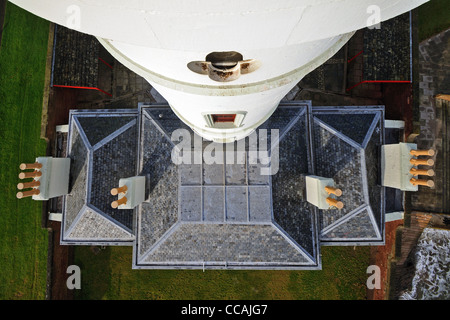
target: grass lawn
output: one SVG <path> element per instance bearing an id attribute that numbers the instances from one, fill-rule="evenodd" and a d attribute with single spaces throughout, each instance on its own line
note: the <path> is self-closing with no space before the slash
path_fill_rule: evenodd
<path id="1" fill-rule="evenodd" d="M 131 263 L 132 251 L 130 247 L 108 247 L 96 253 L 89 247 L 75 247 L 75 264 L 81 268 L 81 289 L 76 291 L 76 299 L 117 299 L 121 300 L 136 299 L 159 299 L 163 300 L 176 299 L 200 300 L 205 299 L 251 299 L 272 300 L 285 299 L 346 300 L 366 299 L 366 282 L 367 278 L 366 269 L 369 264 L 369 247 L 322 247 L 323 271 L 260 271 L 200 270 L 131 270 Z"/>
<path id="2" fill-rule="evenodd" d="M 446 29 L 450 28 L 450 17 L 449 0 L 431 0 L 427 3 L 426 3 L 419 7 L 418 11 L 419 19 L 419 41 L 422 41 Z"/>
<path id="3" fill-rule="evenodd" d="M 49 25 L 47 21 L 36 17 L 8 2 L 6 12 L 2 41 L 0 50 L 0 193 L 3 198 L 0 209 L 0 299 L 45 299 L 47 263 L 47 231 L 41 228 L 42 202 L 34 201 L 29 198 L 20 200 L 16 198 L 20 162 L 34 162 L 35 158 L 46 154 L 46 142 L 40 139 L 40 129 Z"/>

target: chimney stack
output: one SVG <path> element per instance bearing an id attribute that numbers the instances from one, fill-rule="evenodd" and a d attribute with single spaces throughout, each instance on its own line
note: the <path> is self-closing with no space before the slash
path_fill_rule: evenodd
<path id="1" fill-rule="evenodd" d="M 410 169 L 409 173 L 413 175 L 414 176 L 422 175 L 429 176 L 434 176 L 435 174 L 434 170 L 432 169 L 417 169 L 413 167 L 413 168 Z"/>
<path id="2" fill-rule="evenodd" d="M 70 158 L 37 157 L 35 163 L 21 163 L 19 166 L 20 170 L 35 170 L 21 172 L 18 177 L 22 180 L 31 178 L 35 180 L 28 182 L 22 182 L 17 185 L 18 190 L 33 188 L 33 190 L 16 193 L 18 198 L 33 196 L 33 200 L 47 200 L 51 198 L 61 196 L 68 193 L 70 166 Z"/>
<path id="3" fill-rule="evenodd" d="M 19 199 L 32 196 L 34 195 L 38 195 L 40 194 L 40 190 L 38 189 L 31 189 L 33 190 L 26 191 L 22 191 L 17 193 L 16 197 Z"/>
<path id="4" fill-rule="evenodd" d="M 135 176 L 133 177 L 119 179 L 119 187 L 111 189 L 110 193 L 114 196 L 118 195 L 118 200 L 111 203 L 112 208 L 123 209 L 132 209 L 144 201 L 145 195 L 145 176 Z"/>
<path id="5" fill-rule="evenodd" d="M 415 150 L 413 149 L 409 151 L 412 156 L 433 156 L 435 155 L 435 151 L 433 149 L 425 150 Z"/>
<path id="6" fill-rule="evenodd" d="M 42 176 L 42 173 L 39 171 L 35 171 L 31 172 L 21 172 L 19 175 L 19 179 L 23 179 L 32 178 L 38 178 Z"/>
<path id="7" fill-rule="evenodd" d="M 119 194 L 120 193 L 126 193 L 126 192 L 128 189 L 126 185 L 124 185 L 124 186 L 116 188 L 111 189 L 111 195 L 115 195 L 114 196 Z"/>
<path id="8" fill-rule="evenodd" d="M 413 179 L 410 179 L 411 184 L 415 186 L 421 185 L 422 186 L 426 186 L 431 188 L 435 185 L 433 180 L 426 180 L 411 178 Z"/>
<path id="9" fill-rule="evenodd" d="M 327 199 L 326 197 L 326 202 L 328 203 L 330 207 L 335 207 L 339 209 L 342 209 L 344 206 L 342 202 L 330 197 L 328 197 Z"/>
<path id="10" fill-rule="evenodd" d="M 410 158 L 410 163 L 415 166 L 422 165 L 433 166 L 434 164 L 434 160 L 430 159 L 418 159 L 412 158 L 411 160 Z"/>
<path id="11" fill-rule="evenodd" d="M 325 188 L 325 192 L 326 190 L 328 194 L 333 194 L 337 196 L 338 197 L 342 195 L 342 190 L 340 189 L 328 186 L 326 186 Z"/>
<path id="12" fill-rule="evenodd" d="M 341 189 L 337 188 L 333 179 L 313 175 L 309 175 L 305 177 L 306 187 L 306 193 L 307 201 L 318 208 L 322 210 L 327 210 L 333 208 L 341 209 L 345 206 L 342 202 L 337 200 L 336 198 L 342 196 L 343 193 Z"/>
<path id="13" fill-rule="evenodd" d="M 118 208 L 118 206 L 123 205 L 127 203 L 127 199 L 124 195 L 123 197 L 117 200 L 112 202 L 111 205 L 112 208 Z"/>
<path id="14" fill-rule="evenodd" d="M 31 164 L 23 163 L 19 165 L 20 170 L 34 169 L 38 170 L 42 168 L 42 164 L 40 163 L 36 162 Z"/>
<path id="15" fill-rule="evenodd" d="M 20 183 L 17 185 L 17 189 L 21 190 L 29 188 L 33 188 L 41 186 L 40 185 L 40 181 L 36 181 L 34 180 L 30 182 Z"/>

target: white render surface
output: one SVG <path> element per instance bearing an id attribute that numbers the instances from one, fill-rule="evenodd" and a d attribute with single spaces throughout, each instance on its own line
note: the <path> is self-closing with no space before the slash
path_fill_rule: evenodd
<path id="1" fill-rule="evenodd" d="M 410 179 L 414 177 L 409 171 L 414 166 L 410 163 L 410 159 L 413 158 L 410 154 L 410 150 L 417 150 L 417 144 L 409 143 L 401 143 L 397 144 L 393 144 L 383 145 L 381 151 L 381 155 L 382 185 L 388 187 L 399 189 L 403 191 L 417 191 L 418 187 L 410 183 Z"/>
<path id="2" fill-rule="evenodd" d="M 82 32 L 104 38 L 140 46 L 183 51 L 219 51 L 276 48 L 328 38 L 357 30 L 372 24 L 373 6 L 379 6 L 381 21 L 387 20 L 427 2 L 427 0 L 283 0 L 276 1 L 266 0 L 231 0 L 227 1 L 209 0 L 188 1 L 178 0 L 167 1 L 109 0 L 11 0 L 17 5 L 39 16 L 67 27 L 77 29 Z"/>
<path id="3" fill-rule="evenodd" d="M 187 64 L 192 61 L 204 61 L 207 54 L 212 51 L 217 51 L 212 45 L 210 51 L 200 50 L 191 51 L 183 50 L 176 51 L 149 47 L 143 47 L 112 40 L 108 40 L 108 44 L 140 66 L 141 68 L 176 81 L 215 87 L 235 87 L 241 85 L 258 82 L 263 80 L 275 78 L 283 75 L 303 66 L 308 64 L 324 52 L 335 46 L 343 36 L 339 35 L 333 37 L 310 42 L 281 47 L 268 48 L 266 49 L 261 48 L 245 50 L 236 45 L 229 47 L 229 50 L 234 50 L 239 52 L 243 55 L 244 59 L 256 59 L 262 64 L 256 71 L 242 75 L 237 79 L 228 83 L 218 82 L 211 79 L 207 76 L 196 73 L 187 68 Z"/>
<path id="4" fill-rule="evenodd" d="M 31 196 L 35 200 L 48 200 L 48 199 L 68 194 L 69 181 L 70 165 L 70 158 L 63 158 L 41 157 L 36 158 L 36 162 L 41 163 L 42 167 L 39 171 L 43 174 L 39 177 L 34 179 L 40 181 L 40 187 L 39 185 L 40 194 Z"/>
<path id="5" fill-rule="evenodd" d="M 326 202 L 326 198 L 330 196 L 326 191 L 324 187 L 335 187 L 335 183 L 333 179 L 321 177 L 313 175 L 305 176 L 306 183 L 306 187 L 307 201 L 320 209 L 329 209 L 330 205 Z"/>
<path id="6" fill-rule="evenodd" d="M 212 80 L 206 75 L 200 75 L 189 70 L 186 65 L 191 61 L 204 59 L 208 52 L 198 52 L 192 53 L 184 51 L 171 51 L 147 48 L 131 45 L 122 45 L 115 42 L 99 38 L 100 43 L 119 61 L 132 70 L 143 77 L 163 96 L 180 119 L 205 139 L 219 142 L 239 140 L 247 136 L 268 118 L 274 111 L 285 95 L 306 75 L 330 58 L 349 40 L 353 33 L 349 33 L 329 39 L 287 47 L 271 49 L 262 49 L 251 52 L 252 56 L 244 54 L 244 58 L 253 58 L 261 61 L 261 67 L 252 73 L 243 75 L 237 80 L 225 83 Z M 240 127 L 229 129 L 209 128 L 204 117 L 205 113 L 216 114 L 224 113 L 247 113 Z"/>
<path id="7" fill-rule="evenodd" d="M 124 178 L 119 180 L 119 187 L 127 186 L 127 191 L 124 193 L 119 193 L 118 200 L 125 196 L 127 199 L 126 203 L 118 206 L 118 209 L 132 209 L 143 202 L 144 202 L 145 198 L 145 176 L 134 176 L 136 177 Z"/>
<path id="8" fill-rule="evenodd" d="M 121 63 L 144 78 L 163 96 L 180 119 L 204 138 L 218 142 L 228 142 L 246 137 L 272 114 L 284 96 L 306 75 L 321 65 L 335 54 L 350 38 L 356 30 L 376 24 L 411 10 L 428 1 L 424 0 L 233 0 L 226 1 L 212 0 L 185 1 L 181 0 L 156 0 L 150 1 L 122 0 L 11 0 L 17 5 L 39 16 L 69 28 L 95 36 L 106 49 Z M 204 75 L 191 71 L 186 64 L 195 61 L 204 61 L 208 53 L 234 50 L 242 55 L 244 59 L 256 59 L 261 67 L 230 82 L 217 82 Z M 245 112 L 246 116 L 239 128 L 208 128 L 203 113 L 218 114 L 222 112 Z"/>
<path id="9" fill-rule="evenodd" d="M 49 213 L 49 220 L 54 221 L 62 222 L 62 213 Z"/>
<path id="10" fill-rule="evenodd" d="M 399 212 L 394 212 L 386 213 L 385 216 L 385 222 L 389 222 L 393 221 L 402 220 L 404 219 L 404 212 L 402 211 L 397 211 Z"/>
<path id="11" fill-rule="evenodd" d="M 55 129 L 56 132 L 67 133 L 69 129 L 67 124 L 65 125 L 57 125 Z"/>
<path id="12" fill-rule="evenodd" d="M 400 129 L 404 129 L 405 125 L 405 122 L 402 120 L 387 120 L 386 118 L 385 123 L 385 128 L 391 128 Z"/>

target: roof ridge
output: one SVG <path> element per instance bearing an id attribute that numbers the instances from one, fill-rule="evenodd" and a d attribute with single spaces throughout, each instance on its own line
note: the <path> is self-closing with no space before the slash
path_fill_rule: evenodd
<path id="1" fill-rule="evenodd" d="M 84 132 L 83 128 L 79 122 L 77 117 L 73 115 L 73 119 L 76 127 L 81 138 L 81 139 L 85 145 L 86 149 L 89 151 L 93 150 L 91 149 L 93 148 L 88 139 L 85 132 Z"/>
<path id="2" fill-rule="evenodd" d="M 185 224 L 181 221 L 177 220 L 173 225 L 171 225 L 169 229 L 165 231 L 163 235 L 153 244 L 142 254 L 139 254 L 139 252 L 136 252 L 137 256 L 137 264 L 144 263 L 148 256 L 158 249 L 170 236 L 172 234 L 178 229 L 180 225 Z M 139 240 L 137 236 L 136 238 L 137 242 L 140 242 L 140 238 Z"/>
<path id="3" fill-rule="evenodd" d="M 374 216 L 374 213 L 370 205 L 368 207 L 368 214 L 371 222 L 376 234 L 377 239 L 381 239 L 382 237 L 382 236 L 379 229 Z"/>
<path id="4" fill-rule="evenodd" d="M 331 224 L 321 230 L 319 233 L 323 235 L 328 233 L 332 230 L 348 221 L 368 207 L 368 204 L 365 203 L 363 204 L 352 211 L 343 216 Z"/>
<path id="5" fill-rule="evenodd" d="M 381 117 L 380 113 L 378 111 L 375 115 L 374 119 L 373 119 L 371 124 L 361 145 L 364 150 L 367 146 L 375 130 L 375 128 Z"/>
<path id="6" fill-rule="evenodd" d="M 71 239 L 71 235 L 74 230 L 75 226 L 87 213 L 89 211 L 93 213 L 95 217 L 97 217 L 102 220 L 106 221 L 114 227 L 118 229 L 122 232 L 133 238 L 134 238 L 134 235 L 106 217 L 94 207 L 92 207 L 88 205 L 84 205 L 83 207 L 84 209 L 82 214 L 80 214 L 76 224 L 74 223 L 67 237 L 68 240 L 74 240 L 87 239 L 89 238 L 73 238 Z M 108 239 L 107 239 L 103 239 L 101 240 L 112 241 Z M 110 226 L 108 229 L 110 230 Z"/>
<path id="7" fill-rule="evenodd" d="M 144 108 L 144 117 L 147 117 L 157 129 L 158 130 L 159 130 L 170 143 L 171 144 L 175 147 L 177 147 L 171 139 L 171 138 L 167 132 L 163 127 L 161 123 L 157 120 Z"/>
<path id="8" fill-rule="evenodd" d="M 363 149 L 362 145 L 354 141 L 354 140 L 342 133 L 337 130 L 330 125 L 318 118 L 313 115 L 313 121 L 317 123 L 319 126 L 328 131 L 339 138 L 341 140 L 345 142 L 353 147 L 357 149 Z"/>
<path id="9" fill-rule="evenodd" d="M 275 144 L 273 143 L 272 134 L 270 138 L 270 143 L 271 145 L 269 146 L 270 156 L 272 156 L 272 153 L 275 148 L 279 147 L 280 143 L 283 139 L 297 123 L 301 117 L 305 114 L 307 114 L 307 106 L 306 106 L 302 108 L 297 108 L 301 110 L 300 111 L 294 118 L 290 120 L 288 124 L 284 127 L 282 131 L 278 133 L 278 138 Z"/>
<path id="10" fill-rule="evenodd" d="M 68 230 L 64 232 L 67 235 L 66 238 L 70 238 L 70 234 L 72 233 L 75 226 L 84 214 L 86 212 L 87 208 L 86 204 L 83 205 L 83 206 L 77 214 L 77 215 L 70 225 Z"/>
<path id="11" fill-rule="evenodd" d="M 382 238 L 375 221 L 374 220 L 370 206 L 366 205 L 366 206 L 346 219 L 334 227 L 324 233 L 321 234 L 324 235 L 332 231 L 350 221 L 356 217 L 358 215 L 364 212 L 365 212 L 368 219 L 369 219 L 370 223 L 372 226 L 372 230 L 375 234 L 375 238 L 369 237 L 353 237 L 345 238 L 345 241 L 355 241 L 370 240 L 375 241 L 382 240 Z M 341 239 L 339 238 L 329 238 L 329 239 L 325 239 L 325 243 L 328 240 L 328 241 L 332 241 L 334 239 Z"/>
<path id="12" fill-rule="evenodd" d="M 133 236 L 134 236 L 133 231 L 129 228 L 122 224 L 122 223 L 111 217 L 106 214 L 94 205 L 91 203 L 87 203 L 86 206 L 87 207 L 99 215 L 106 220 L 107 220 L 119 228 L 123 229 L 123 231 L 128 233 Z"/>
<path id="13" fill-rule="evenodd" d="M 119 128 L 98 142 L 93 146 L 92 145 L 92 150 L 94 151 L 100 148 L 116 138 L 117 137 L 129 129 L 133 127 L 137 123 L 137 119 L 134 119 Z"/>
<path id="14" fill-rule="evenodd" d="M 316 264 L 319 263 L 313 260 L 315 260 L 313 256 L 312 256 L 299 244 L 288 234 L 284 231 L 284 230 L 279 224 L 274 221 L 272 221 L 271 225 L 285 240 L 291 244 L 293 248 L 297 250 L 304 258 L 312 264 Z"/>
<path id="15" fill-rule="evenodd" d="M 73 227 L 80 216 L 80 212 L 84 211 L 89 195 L 89 177 L 91 168 L 89 159 L 91 154 L 91 150 L 90 143 L 86 144 L 87 138 L 84 134 L 84 131 L 80 129 L 82 125 L 80 125 L 75 117 L 71 117 L 69 120 L 69 126 L 74 126 L 76 129 L 76 131 L 80 137 L 84 148 L 86 148 L 86 156 L 83 160 L 83 165 L 81 166 L 80 173 L 85 167 L 86 174 L 85 172 L 86 178 L 84 184 L 84 196 L 83 205 L 74 218 L 66 232 L 64 232 L 64 228 L 66 221 L 66 214 L 63 215 L 64 217 L 61 237 L 63 237 L 63 233 L 71 234 L 70 233 Z M 71 149 L 72 145 L 73 133 L 70 129 L 70 136 L 67 142 L 70 147 L 67 157 L 71 158 L 70 156 L 72 151 Z M 64 212 L 67 213 L 67 198 L 73 190 L 71 190 L 68 194 L 64 196 Z"/>

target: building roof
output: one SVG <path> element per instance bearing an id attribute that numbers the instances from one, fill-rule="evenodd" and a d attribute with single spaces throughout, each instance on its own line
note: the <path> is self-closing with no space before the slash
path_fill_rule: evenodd
<path id="1" fill-rule="evenodd" d="M 54 44 L 52 66 L 51 85 L 71 86 L 93 88 L 98 87 L 99 57 L 99 51 L 100 45 L 97 39 L 93 36 L 70 29 L 63 26 L 55 24 L 54 39 Z"/>
<path id="2" fill-rule="evenodd" d="M 364 29 L 364 43 L 363 54 L 364 58 L 363 71 L 363 80 L 368 81 L 412 81 L 412 73 L 411 69 L 412 63 L 412 43 L 410 13 L 408 12 L 386 21 L 381 22 L 380 28 Z"/>
<path id="3" fill-rule="evenodd" d="M 133 220 L 133 210 L 112 210 L 110 203 L 116 199 L 109 193 L 111 189 L 118 186 L 119 179 L 135 175 L 137 139 L 137 112 L 128 110 L 116 110 L 112 112 L 105 110 L 101 112 L 93 112 L 71 111 L 69 124 L 68 151 L 68 156 L 71 160 L 71 165 L 69 193 L 65 198 L 61 237 L 61 242 L 69 244 L 107 244 L 128 242 L 134 239 L 132 228 Z M 98 227 L 95 233 L 92 228 L 96 224 L 104 227 Z"/>
<path id="4" fill-rule="evenodd" d="M 239 156 L 246 161 L 233 162 L 226 152 L 219 154 L 223 145 L 202 141 L 202 151 L 207 152 L 215 148 L 214 155 L 222 159 L 221 163 L 202 162 L 176 165 L 172 160 L 172 150 L 180 142 L 171 136 L 177 128 L 187 129 L 193 144 L 196 134 L 179 120 L 167 105 L 141 105 L 139 110 L 71 111 L 68 155 L 72 159 L 70 193 L 65 197 L 62 242 L 68 244 L 133 244 L 133 268 L 204 268 L 255 269 L 316 269 L 321 267 L 320 244 L 362 244 L 383 242 L 384 189 L 378 186 L 378 147 L 383 141 L 383 107 L 312 107 L 309 101 L 281 104 L 274 113 L 258 130 L 265 129 L 275 175 L 262 175 L 260 169 L 268 165 L 253 161 L 250 139 L 245 141 L 245 152 Z M 305 176 L 312 174 L 332 178 L 343 191 L 344 209 L 320 210 L 306 201 Z M 119 179 L 135 175 L 146 176 L 146 200 L 133 210 L 112 209 L 110 204 L 114 200 L 109 191 L 118 185 Z M 223 151 L 232 146 L 237 151 L 239 141 L 225 145 Z M 272 129 L 278 129 L 279 140 L 273 139 Z M 276 168 L 274 160 L 278 154 L 279 162 Z"/>
<path id="5" fill-rule="evenodd" d="M 290 197 L 290 192 L 273 193 L 271 176 L 259 174 L 261 163 L 251 164 L 247 143 L 244 163 L 230 163 L 224 153 L 222 164 L 207 164 L 204 160 L 201 164 L 177 165 L 171 161 L 172 140 L 171 133 L 176 128 L 184 127 L 168 108 L 141 107 L 141 127 L 140 174 L 150 177 L 150 193 L 147 201 L 140 206 L 137 215 L 135 256 L 133 260 L 134 267 L 163 267 L 180 264 L 185 267 L 222 267 L 226 264 L 227 268 L 261 268 L 307 266 L 314 267 L 318 266 L 317 233 L 315 229 L 315 209 L 307 203 L 303 203 L 303 208 L 294 206 L 295 202 L 283 204 L 284 197 Z M 280 128 L 280 154 L 284 154 L 284 149 L 291 144 L 282 142 L 294 135 L 288 132 L 296 132 L 303 142 L 288 157 L 287 161 L 298 161 L 300 174 L 308 173 L 307 160 L 308 150 L 306 121 L 307 113 L 307 104 L 294 107 L 282 107 L 260 128 Z M 298 174 L 292 182 L 300 185 L 302 177 Z M 203 151 L 211 143 L 203 143 Z M 283 166 L 290 175 L 288 166 Z M 220 149 L 222 144 L 215 144 Z"/>
<path id="6" fill-rule="evenodd" d="M 379 153 L 378 149 L 383 143 L 383 121 L 384 117 L 382 109 L 369 107 L 352 109 L 328 108 L 324 107 L 313 111 L 314 119 L 313 127 L 315 155 L 316 175 L 333 178 L 338 188 L 342 189 L 343 194 L 340 198 L 345 205 L 343 209 L 319 210 L 320 232 L 320 241 L 330 244 L 344 241 L 348 243 L 369 243 L 383 240 L 384 190 L 378 183 L 379 169 Z"/>

